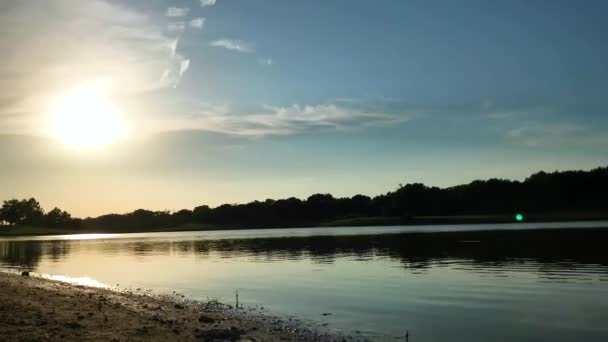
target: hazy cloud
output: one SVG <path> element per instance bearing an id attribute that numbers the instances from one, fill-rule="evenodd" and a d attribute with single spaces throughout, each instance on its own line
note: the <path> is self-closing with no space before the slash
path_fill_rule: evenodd
<path id="1" fill-rule="evenodd" d="M 518 115 L 516 113 L 508 111 L 503 111 L 501 112 L 494 112 L 487 114 L 487 116 L 489 119 L 498 120 L 509 120 Z"/>
<path id="2" fill-rule="evenodd" d="M 538 106 L 533 107 L 525 108 L 507 108 L 490 110 L 486 110 L 483 112 L 488 119 L 500 121 L 505 121 L 517 119 L 523 120 L 527 119 L 536 118 L 552 114 L 552 110 L 548 107 Z"/>
<path id="3" fill-rule="evenodd" d="M 223 39 L 213 41 L 210 45 L 214 47 L 219 47 L 243 53 L 248 53 L 253 52 L 252 47 L 246 42 L 239 40 Z"/>
<path id="4" fill-rule="evenodd" d="M 302 133 L 313 130 L 337 130 L 354 129 L 368 126 L 396 124 L 411 120 L 414 116 L 402 115 L 395 115 L 379 112 L 365 111 L 346 108 L 331 104 L 307 106 L 296 105 L 285 107 L 265 106 L 261 112 L 241 114 L 231 112 L 228 106 L 215 106 L 205 105 L 189 118 L 168 120 L 160 125 L 161 129 L 178 130 L 202 130 L 244 136 L 288 135 Z"/>
<path id="5" fill-rule="evenodd" d="M 575 124 L 565 123 L 546 124 L 544 123 L 528 123 L 517 128 L 512 129 L 507 132 L 507 136 L 513 143 L 520 144 L 532 147 L 554 147 L 592 145 L 608 145 L 608 136 L 605 132 L 593 130 L 592 128 Z"/>
<path id="6" fill-rule="evenodd" d="M 267 59 L 261 59 L 260 58 L 259 63 L 266 66 L 271 66 L 275 64 L 274 60 L 270 58 L 265 58 Z"/>
<path id="7" fill-rule="evenodd" d="M 173 39 L 166 42 L 166 46 L 168 49 L 170 53 L 171 57 L 173 57 L 176 55 L 177 51 L 177 46 L 179 42 L 179 39 L 175 38 L 177 39 Z"/>
<path id="8" fill-rule="evenodd" d="M 189 25 L 191 28 L 200 29 L 198 30 L 202 29 L 206 20 L 207 19 L 199 17 L 194 19 L 192 19 L 189 23 Z"/>
<path id="9" fill-rule="evenodd" d="M 189 12 L 189 8 L 169 7 L 168 9 L 167 7 L 166 14 L 164 14 L 168 17 L 183 17 L 187 16 Z"/>
<path id="10" fill-rule="evenodd" d="M 175 39 L 168 42 L 167 47 L 172 58 L 169 60 L 167 65 L 161 77 L 160 83 L 164 85 L 170 86 L 174 88 L 179 84 L 180 79 L 188 68 L 190 64 L 190 60 L 184 57 L 177 53 L 177 47 L 180 39 Z"/>
<path id="11" fill-rule="evenodd" d="M 188 59 L 186 59 L 182 61 L 181 60 L 179 73 L 180 77 L 186 72 L 189 67 L 190 63 L 190 60 Z"/>
<path id="12" fill-rule="evenodd" d="M 185 31 L 186 24 L 184 23 L 186 22 L 176 22 L 172 23 L 169 23 L 167 26 L 167 30 L 171 32 L 181 32 Z"/>
<path id="13" fill-rule="evenodd" d="M 38 0 L 22 0 L 4 5 L 0 15 L 0 47 L 3 51 L 3 61 L 0 65 L 0 113 L 9 113 L 20 117 L 10 121 L 11 130 L 15 132 L 30 131 L 33 135 L 41 132 L 40 116 L 47 111 L 49 101 L 59 91 L 71 88 L 84 82 L 95 81 L 111 84 L 108 88 L 112 93 L 122 97 L 133 95 L 164 87 L 174 87 L 189 65 L 187 58 L 177 53 L 177 39 L 166 34 L 166 23 L 118 2 L 105 0 L 89 0 L 85 1 L 59 0 L 44 2 L 44 7 Z M 0 123 L 0 132 L 10 122 L 3 119 Z M 17 124 L 27 126 L 20 129 L 12 126 Z"/>
<path id="14" fill-rule="evenodd" d="M 212 6 L 216 4 L 216 0 L 200 0 L 201 7 L 203 7 Z"/>

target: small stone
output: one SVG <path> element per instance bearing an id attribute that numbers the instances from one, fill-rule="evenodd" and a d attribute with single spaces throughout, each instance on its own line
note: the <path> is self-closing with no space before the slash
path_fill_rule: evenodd
<path id="1" fill-rule="evenodd" d="M 214 323 L 215 321 L 214 319 L 204 315 L 200 315 L 198 319 L 200 323 Z"/>
<path id="2" fill-rule="evenodd" d="M 82 328 L 83 326 L 76 322 L 70 322 L 63 325 L 67 326 L 66 327 L 74 329 Z"/>

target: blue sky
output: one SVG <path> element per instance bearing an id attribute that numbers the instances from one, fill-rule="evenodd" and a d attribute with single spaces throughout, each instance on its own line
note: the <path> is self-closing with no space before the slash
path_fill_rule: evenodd
<path id="1" fill-rule="evenodd" d="M 26 0 L 0 3 L 0 42 L 6 61 L 0 68 L 0 116 L 1 198 L 36 196 L 47 207 L 57 205 L 79 215 L 129 211 L 137 208 L 170 209 L 291 196 L 304 197 L 316 192 L 330 192 L 340 196 L 385 193 L 400 184 L 415 181 L 443 187 L 488 177 L 521 179 L 538 170 L 585 169 L 607 164 L 608 48 L 605 43 L 607 3 L 599 1 L 380 1 L 155 0 L 151 1 L 71 0 L 38 1 Z M 131 128 L 126 138 L 98 151 L 72 151 L 50 134 L 45 114 L 56 93 L 90 82 L 104 84 L 111 106 L 119 108 Z"/>

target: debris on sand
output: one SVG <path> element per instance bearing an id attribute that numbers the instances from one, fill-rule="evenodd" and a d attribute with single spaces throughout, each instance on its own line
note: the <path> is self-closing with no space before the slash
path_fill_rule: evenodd
<path id="1" fill-rule="evenodd" d="M 119 292 L 101 288 L 78 286 L 28 275 L 23 277 L 18 274 L 0 272 L 0 287 L 3 293 L 11 293 L 11 296 L 0 296 L 0 340 L 5 341 L 149 341 L 155 342 L 166 341 L 338 341 L 343 339 L 304 326 L 292 319 L 282 319 L 254 313 L 247 310 L 237 310 L 216 300 L 206 302 L 184 301 L 175 302 L 175 296 L 145 295 L 140 292 Z"/>
<path id="2" fill-rule="evenodd" d="M 214 323 L 215 321 L 214 319 L 208 316 L 204 315 L 200 315 L 198 319 L 199 322 L 209 324 Z"/>

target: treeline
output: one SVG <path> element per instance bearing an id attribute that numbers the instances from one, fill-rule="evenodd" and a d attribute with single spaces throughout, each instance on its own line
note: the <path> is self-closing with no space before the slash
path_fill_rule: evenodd
<path id="1" fill-rule="evenodd" d="M 608 166 L 589 171 L 537 172 L 522 182 L 499 179 L 479 180 L 463 185 L 445 188 L 430 187 L 420 183 L 401 185 L 394 191 L 374 197 L 358 195 L 348 198 L 336 198 L 329 194 L 315 194 L 304 200 L 293 198 L 274 200 L 256 201 L 245 204 L 226 204 L 213 208 L 205 205 L 173 212 L 165 211 L 152 211 L 141 209 L 125 214 L 112 214 L 83 219 L 72 218 L 69 213 L 56 208 L 45 214 L 36 199 L 5 201 L 0 211 L 0 220 L 12 225 L 34 225 L 75 227 L 125 231 L 153 229 L 190 224 L 205 224 L 221 226 L 265 227 L 317 225 L 328 221 L 352 218 L 377 217 L 398 218 L 400 222 L 405 223 L 418 216 L 475 215 L 498 215 L 515 213 L 600 212 L 608 214 Z"/>
<path id="2" fill-rule="evenodd" d="M 72 227 L 79 226 L 83 220 L 73 219 L 69 213 L 58 208 L 57 207 L 46 213 L 45 213 L 40 204 L 34 197 L 29 199 L 17 200 L 18 199 L 5 200 L 0 210 L 0 223 L 4 223 L 10 225 L 28 225 L 32 226 L 65 227 Z"/>

